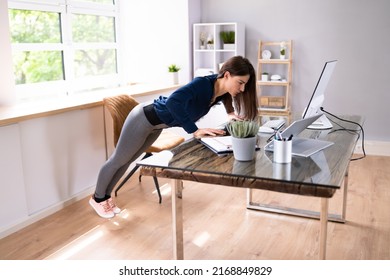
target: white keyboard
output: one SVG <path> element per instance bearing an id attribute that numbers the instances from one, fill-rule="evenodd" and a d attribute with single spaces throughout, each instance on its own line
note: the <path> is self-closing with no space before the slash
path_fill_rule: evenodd
<path id="1" fill-rule="evenodd" d="M 277 130 L 282 127 L 285 123 L 285 120 L 283 119 L 276 119 L 272 120 L 269 120 L 267 121 L 263 124 L 262 125 L 263 127 L 267 127 L 271 128 L 275 130 Z"/>

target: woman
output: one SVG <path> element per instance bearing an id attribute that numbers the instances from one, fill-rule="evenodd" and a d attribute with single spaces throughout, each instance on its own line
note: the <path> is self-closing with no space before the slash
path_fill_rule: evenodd
<path id="1" fill-rule="evenodd" d="M 112 218 L 121 211 L 115 204 L 111 197 L 112 190 L 131 164 L 135 160 L 156 140 L 164 128 L 180 126 L 188 133 L 197 138 L 207 135 L 213 136 L 226 134 L 224 130 L 209 128 L 198 128 L 195 122 L 209 112 L 210 108 L 221 101 L 224 105 L 230 119 L 255 119 L 257 115 L 257 104 L 255 71 L 249 60 L 240 56 L 235 56 L 226 61 L 218 74 L 195 78 L 193 81 L 173 92 L 169 97 L 160 97 L 152 102 L 137 105 L 129 114 L 123 126 L 115 151 L 103 166 L 100 171 L 97 182 L 95 193 L 91 198 L 89 202 L 100 217 L 107 218 Z"/>

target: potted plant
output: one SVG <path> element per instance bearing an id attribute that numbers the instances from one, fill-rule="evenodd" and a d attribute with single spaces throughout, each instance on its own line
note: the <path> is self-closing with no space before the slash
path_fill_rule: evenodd
<path id="1" fill-rule="evenodd" d="M 178 71 L 180 70 L 180 66 L 179 68 L 176 64 L 172 64 L 168 66 L 168 72 L 171 74 L 172 78 L 173 84 L 178 84 Z"/>
<path id="2" fill-rule="evenodd" d="M 221 39 L 223 43 L 223 48 L 226 49 L 230 49 L 234 50 L 235 46 L 235 31 L 221 31 L 220 34 Z"/>
<path id="3" fill-rule="evenodd" d="M 284 42 L 283 41 L 280 45 L 280 59 L 285 59 L 286 49 L 286 43 Z"/>
<path id="4" fill-rule="evenodd" d="M 214 41 L 212 37 L 210 35 L 207 40 L 207 49 L 214 49 Z"/>
<path id="5" fill-rule="evenodd" d="M 261 76 L 261 80 L 264 81 L 268 81 L 268 76 L 270 75 L 266 72 L 263 72 Z"/>
<path id="6" fill-rule="evenodd" d="M 232 138 L 232 146 L 234 158 L 239 161 L 249 161 L 253 159 L 255 154 L 257 138 L 257 134 L 259 129 L 259 123 L 256 121 L 252 121 L 244 120 L 242 121 L 232 121 L 227 124 L 227 129 Z"/>

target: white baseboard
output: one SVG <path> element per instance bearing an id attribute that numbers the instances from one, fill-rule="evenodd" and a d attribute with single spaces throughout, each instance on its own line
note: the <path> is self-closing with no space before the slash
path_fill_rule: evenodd
<path id="1" fill-rule="evenodd" d="M 40 220 L 64 208 L 69 205 L 78 201 L 86 197 L 91 195 L 95 189 L 95 185 L 87 189 L 68 199 L 51 206 L 39 212 L 15 222 L 13 225 L 5 227 L 0 229 L 0 239 L 5 237 L 19 230 Z"/>
<path id="2" fill-rule="evenodd" d="M 390 142 L 380 141 L 365 141 L 364 145 L 365 151 L 367 155 L 387 156 L 390 156 Z M 362 143 L 358 142 L 355 149 L 355 153 L 358 154 L 363 154 L 362 147 Z"/>

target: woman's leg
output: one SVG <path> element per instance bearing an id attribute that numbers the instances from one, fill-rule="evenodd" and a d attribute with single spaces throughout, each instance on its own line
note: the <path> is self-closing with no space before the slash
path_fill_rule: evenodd
<path id="1" fill-rule="evenodd" d="M 95 197 L 101 199 L 110 194 L 116 184 L 126 171 L 130 164 L 142 154 L 158 137 L 162 128 L 167 127 L 166 125 L 162 125 L 154 126 L 150 124 L 145 115 L 143 110 L 144 104 L 140 104 L 131 111 L 124 124 L 116 148 L 111 156 L 102 167 L 99 173 L 95 193 Z"/>
<path id="2" fill-rule="evenodd" d="M 161 133 L 162 129 L 157 129 L 159 130 L 154 130 L 149 134 L 145 140 L 144 144 L 142 146 L 127 163 L 120 168 L 118 170 L 113 177 L 113 178 L 107 187 L 106 192 L 106 196 L 110 196 L 114 188 L 119 181 L 125 173 L 132 162 L 133 162 L 138 158 L 140 157 L 142 153 L 146 150 L 154 143 Z"/>

